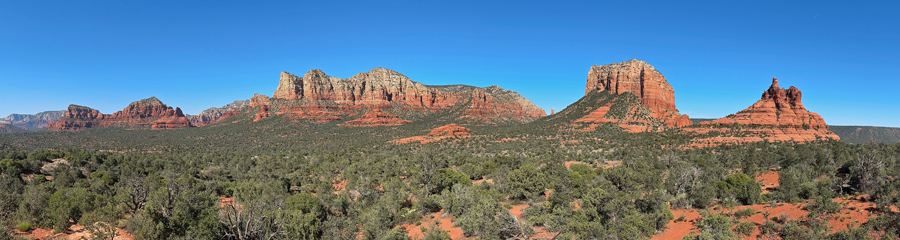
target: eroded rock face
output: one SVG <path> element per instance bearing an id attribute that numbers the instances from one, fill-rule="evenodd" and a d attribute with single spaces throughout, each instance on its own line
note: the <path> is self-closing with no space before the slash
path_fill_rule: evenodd
<path id="1" fill-rule="evenodd" d="M 411 80 L 407 77 L 390 69 L 376 68 L 368 72 L 356 74 L 352 77 L 343 79 L 329 76 L 317 69 L 308 72 L 301 77 L 285 72 L 281 73 L 278 89 L 274 93 L 272 99 L 254 96 L 250 103 L 250 107 L 261 107 L 256 116 L 257 120 L 273 115 L 285 114 L 286 119 L 297 120 L 304 119 L 319 123 L 348 119 L 360 115 L 358 119 L 351 120 L 340 125 L 349 127 L 390 125 L 408 123 L 439 112 L 452 110 L 450 108 L 463 109 L 462 114 L 457 111 L 446 120 L 461 120 L 489 124 L 497 122 L 527 122 L 545 115 L 544 111 L 517 93 L 496 86 L 481 88 L 461 85 L 445 86 L 428 86 Z"/>
<path id="2" fill-rule="evenodd" d="M 460 126 L 454 123 L 446 125 L 433 129 L 429 134 L 429 136 L 453 136 L 460 137 L 469 136 L 470 129 Z"/>
<path id="3" fill-rule="evenodd" d="M 717 142 L 732 142 L 737 143 L 767 140 L 772 141 L 787 141 L 804 142 L 813 141 L 819 138 L 831 138 L 839 141 L 838 136 L 829 130 L 824 120 L 819 114 L 806 110 L 801 101 L 802 94 L 800 90 L 793 86 L 787 89 L 781 88 L 777 79 L 773 78 L 771 86 L 762 95 L 758 101 L 746 109 L 726 117 L 702 123 L 692 131 L 704 133 L 712 131 L 723 132 L 725 136 L 707 140 L 711 143 Z M 734 135 L 740 137 L 730 137 Z"/>
<path id="4" fill-rule="evenodd" d="M 191 127 L 190 120 L 186 118 L 179 108 L 174 109 L 164 104 L 155 97 L 141 100 L 132 103 L 122 110 L 112 114 L 103 114 L 94 109 L 82 106 L 74 105 L 70 105 L 62 118 L 48 127 L 50 130 L 65 131 L 74 131 L 89 128 L 115 126 L 119 126 L 128 128 L 149 126 L 153 129 L 169 129 L 187 127 Z"/>
<path id="5" fill-rule="evenodd" d="M 801 101 L 802 94 L 798 88 L 792 86 L 787 89 L 780 88 L 777 78 L 773 78 L 772 84 L 767 91 L 763 92 L 761 99 L 746 109 L 727 117 L 718 119 L 711 122 L 712 124 L 729 125 L 735 124 L 744 125 L 781 126 L 798 128 L 821 129 L 828 129 L 827 125 L 822 117 L 816 113 L 807 111 Z"/>
<path id="6" fill-rule="evenodd" d="M 347 127 L 363 127 L 386 126 L 395 126 L 413 122 L 408 120 L 403 119 L 396 115 L 383 111 L 379 108 L 375 108 L 364 114 L 358 118 L 353 120 L 348 121 L 342 124 L 338 124 L 338 126 Z"/>
<path id="7" fill-rule="evenodd" d="M 48 129 L 59 131 L 69 130 L 70 131 L 80 130 L 93 127 L 96 124 L 103 120 L 104 116 L 97 110 L 87 107 L 73 104 L 68 106 L 67 110 L 61 119 L 49 125 Z"/>
<path id="8" fill-rule="evenodd" d="M 223 119 L 236 115 L 236 113 L 249 105 L 249 100 L 237 100 L 233 102 L 225 105 L 221 107 L 214 107 L 201 111 L 198 115 L 190 116 L 188 117 L 191 122 L 192 126 L 202 126 L 210 123 L 217 122 L 220 118 Z"/>
<path id="9" fill-rule="evenodd" d="M 389 142 L 395 144 L 418 143 L 428 143 L 435 142 L 447 139 L 451 139 L 466 138 L 470 136 L 470 129 L 460 126 L 455 123 L 451 123 L 443 126 L 432 129 L 427 135 L 420 136 L 416 136 L 394 140 Z"/>
<path id="10" fill-rule="evenodd" d="M 164 116 L 155 121 L 151 122 L 151 129 L 173 129 L 191 127 L 192 125 L 189 119 L 185 117 L 181 109 L 176 107 L 173 112 L 170 106 Z"/>
<path id="11" fill-rule="evenodd" d="M 640 102 L 650 110 L 655 117 L 670 127 L 680 127 L 692 125 L 687 115 L 681 115 L 675 106 L 674 90 L 662 74 L 649 64 L 639 60 L 634 59 L 628 61 L 599 66 L 592 66 L 588 74 L 585 95 L 593 91 L 608 91 L 615 94 L 629 92 L 640 98 Z"/>

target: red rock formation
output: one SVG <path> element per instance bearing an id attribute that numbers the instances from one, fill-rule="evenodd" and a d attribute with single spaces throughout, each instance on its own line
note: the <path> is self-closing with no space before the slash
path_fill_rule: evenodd
<path id="1" fill-rule="evenodd" d="M 259 107 L 260 109 L 254 116 L 254 122 L 256 122 L 266 118 L 270 116 L 269 110 L 268 106 L 270 102 L 269 97 L 265 95 L 255 94 L 250 100 L 250 102 L 248 106 L 252 108 Z"/>
<path id="2" fill-rule="evenodd" d="M 431 136 L 447 136 L 462 137 L 469 136 L 470 129 L 460 126 L 454 123 L 449 124 L 434 129 L 428 134 Z"/>
<path id="3" fill-rule="evenodd" d="M 219 122 L 220 119 L 224 120 L 225 119 L 237 115 L 242 110 L 249 105 L 249 100 L 238 100 L 231 103 L 225 105 L 221 107 L 213 107 L 202 111 L 197 115 L 191 116 L 187 116 L 193 126 L 203 126 L 210 123 Z"/>
<path id="4" fill-rule="evenodd" d="M 68 106 L 67 110 L 63 117 L 59 120 L 49 125 L 47 128 L 51 130 L 60 131 L 68 130 L 71 131 L 80 130 L 92 127 L 105 117 L 97 110 L 88 107 L 76 105 L 73 104 Z"/>
<path id="5" fill-rule="evenodd" d="M 680 127 L 692 125 L 687 115 L 681 115 L 675 106 L 674 91 L 662 74 L 657 71 L 654 67 L 647 63 L 639 60 L 628 61 L 599 66 L 592 66 L 589 72 L 585 92 L 586 95 L 593 91 L 609 91 L 610 93 L 619 94 L 629 92 L 639 97 L 642 104 L 652 111 L 652 115 L 670 127 Z"/>
<path id="6" fill-rule="evenodd" d="M 174 111 L 171 110 L 171 107 L 169 107 L 164 116 L 155 121 L 151 122 L 151 129 L 172 129 L 183 128 L 192 126 L 190 120 L 186 118 L 181 109 L 176 107 Z"/>
<path id="7" fill-rule="evenodd" d="M 830 131 L 823 118 L 816 113 L 806 110 L 801 101 L 802 94 L 799 89 L 793 86 L 787 89 L 780 88 L 777 79 L 773 78 L 772 84 L 767 91 L 763 92 L 761 99 L 746 109 L 726 117 L 702 123 L 696 128 L 687 130 L 703 133 L 713 131 L 726 133 L 724 137 L 720 137 L 713 139 L 706 139 L 709 143 L 724 142 L 732 142 L 737 143 L 767 140 L 772 141 L 789 141 L 802 142 L 813 141 L 819 138 L 831 138 L 839 141 L 838 136 Z M 744 137 L 733 137 L 729 135 L 742 136 Z"/>
<path id="8" fill-rule="evenodd" d="M 405 76 L 394 71 L 382 68 L 377 68 L 365 73 L 360 73 L 350 78 L 342 79 L 328 76 L 320 70 L 309 71 L 302 78 L 282 71 L 278 88 L 273 95 L 272 100 L 260 99 L 256 104 L 252 98 L 250 107 L 267 105 L 266 109 L 256 114 L 258 119 L 264 118 L 267 114 L 286 114 L 285 118 L 297 120 L 305 119 L 321 123 L 351 117 L 351 112 L 369 109 L 377 109 L 390 110 L 391 114 L 402 113 L 400 118 L 407 119 L 407 115 L 419 118 L 440 111 L 445 111 L 457 106 L 465 105 L 464 113 L 454 118 L 487 123 L 502 121 L 526 122 L 545 115 L 544 111 L 516 93 L 495 86 L 484 88 L 457 85 L 453 86 L 428 86 L 412 81 Z M 356 126 L 353 119 L 343 126 Z M 367 121 L 360 118 L 359 123 Z"/>
<path id="9" fill-rule="evenodd" d="M 58 121 L 47 127 L 50 129 L 59 131 L 66 130 L 80 130 L 88 128 L 115 126 L 128 127 L 126 128 L 149 126 L 154 129 L 167 129 L 185 127 L 191 127 L 190 120 L 185 117 L 180 109 L 174 109 L 164 104 L 155 97 L 151 97 L 130 104 L 124 109 L 113 114 L 102 114 L 97 110 L 82 106 L 74 105 L 69 106 L 64 116 Z"/>
<path id="10" fill-rule="evenodd" d="M 802 93 L 797 88 L 792 86 L 786 90 L 779 87 L 777 78 L 773 78 L 772 84 L 768 90 L 763 93 L 761 99 L 746 109 L 730 116 L 712 121 L 710 124 L 729 125 L 735 124 L 746 125 L 778 126 L 795 127 L 801 127 L 813 129 L 829 129 L 822 117 L 815 113 L 806 110 L 801 101 Z"/>
<path id="11" fill-rule="evenodd" d="M 363 127 L 386 126 L 395 126 L 404 124 L 413 122 L 412 121 L 406 120 L 398 116 L 382 110 L 378 108 L 374 108 L 356 119 L 348 121 L 342 124 L 338 124 L 338 126 L 347 127 Z"/>
<path id="12" fill-rule="evenodd" d="M 431 130 L 428 135 L 421 136 L 417 136 L 394 140 L 389 142 L 397 144 L 402 144 L 415 142 L 422 143 L 427 143 L 439 141 L 446 139 L 466 138 L 470 136 L 470 129 L 460 126 L 454 123 L 451 123 Z"/>

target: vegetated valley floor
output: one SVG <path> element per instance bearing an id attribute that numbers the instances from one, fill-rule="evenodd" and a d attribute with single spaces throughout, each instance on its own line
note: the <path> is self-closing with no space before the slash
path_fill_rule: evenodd
<path id="1" fill-rule="evenodd" d="M 113 128 L 80 131 L 0 134 L 0 218 L 5 228 L 3 237 L 28 236 L 92 236 L 143 239 L 679 239 L 868 239 L 896 239 L 900 234 L 898 207 L 900 200 L 900 145 L 872 143 L 855 145 L 832 141 L 803 144 L 757 142 L 735 146 L 690 148 L 692 135 L 674 130 L 651 133 L 627 133 L 610 123 L 588 132 L 571 130 L 564 124 L 536 120 L 530 124 L 491 126 L 463 125 L 471 130 L 468 136 L 450 137 L 427 143 L 398 143 L 393 140 L 426 135 L 441 124 L 412 123 L 400 126 L 365 128 L 347 128 L 272 117 L 253 124 L 247 115 L 201 128 L 159 131 Z"/>

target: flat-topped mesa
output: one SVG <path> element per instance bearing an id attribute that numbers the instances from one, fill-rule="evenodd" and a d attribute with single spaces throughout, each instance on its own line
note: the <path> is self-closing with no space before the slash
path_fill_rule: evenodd
<path id="1" fill-rule="evenodd" d="M 780 88 L 777 78 L 773 78 L 772 85 L 764 92 L 759 100 L 748 108 L 729 116 L 712 121 L 706 124 L 733 125 L 733 124 L 744 125 L 777 126 L 813 129 L 823 129 L 827 131 L 828 127 L 824 120 L 819 114 L 807 111 L 801 101 L 802 95 L 801 91 L 792 85 L 789 89 Z"/>
<path id="2" fill-rule="evenodd" d="M 70 105 L 63 117 L 56 122 L 48 126 L 48 129 L 60 131 L 72 131 L 98 127 L 119 126 L 130 128 L 134 127 L 149 126 L 153 129 L 168 129 L 188 127 L 192 127 L 189 120 L 183 113 L 180 108 L 173 108 L 165 105 L 155 97 L 153 97 L 133 102 L 122 110 L 112 114 L 103 114 L 96 110 L 91 108 L 77 105 Z"/>
<path id="3" fill-rule="evenodd" d="M 674 91 L 663 75 L 651 65 L 643 61 L 633 59 L 628 61 L 599 66 L 592 66 L 588 74 L 585 95 L 593 91 L 607 91 L 611 93 L 618 94 L 629 92 L 638 97 L 642 105 L 646 106 L 652 113 L 654 117 L 670 127 L 681 127 L 691 125 L 691 122 L 687 115 L 682 115 L 675 107 Z"/>
<path id="4" fill-rule="evenodd" d="M 429 86 L 411 80 L 406 76 L 395 71 L 383 68 L 377 68 L 343 79 L 329 76 L 319 69 L 309 71 L 301 77 L 285 72 L 281 72 L 279 85 L 272 98 L 272 105 L 263 102 L 262 98 L 257 104 L 251 99 L 250 107 L 266 106 L 263 111 L 272 110 L 274 114 L 285 114 L 290 119 L 305 119 L 315 122 L 322 123 L 362 115 L 369 118 L 341 126 L 361 126 L 353 123 L 378 123 L 382 121 L 370 121 L 372 116 L 382 116 L 378 119 L 392 119 L 389 125 L 406 123 L 439 111 L 448 111 L 452 108 L 464 110 L 462 116 L 455 116 L 453 120 L 460 119 L 492 124 L 495 120 L 508 121 L 527 122 L 545 115 L 544 111 L 517 93 L 494 86 L 486 88 L 480 88 L 462 85 L 442 86 Z M 381 109 L 400 118 L 397 119 L 381 112 L 365 115 L 371 109 Z M 266 114 L 258 113 L 258 118 L 265 118 Z"/>

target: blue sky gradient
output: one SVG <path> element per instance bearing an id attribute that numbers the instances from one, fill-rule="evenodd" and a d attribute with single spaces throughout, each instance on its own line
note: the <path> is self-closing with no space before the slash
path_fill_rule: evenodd
<path id="1" fill-rule="evenodd" d="M 588 67 L 639 58 L 655 66 L 674 88 L 678 110 L 695 118 L 718 118 L 744 109 L 756 101 L 776 76 L 783 87 L 796 86 L 803 92 L 803 104 L 833 125 L 864 125 L 900 127 L 900 46 L 900 17 L 896 14 L 900 1 L 819 1 L 802 3 L 710 1 L 419 1 L 380 3 L 372 1 L 262 1 L 258 4 L 241 1 L 15 1 L 0 3 L 0 115 L 65 109 L 70 103 L 89 106 L 108 114 L 120 110 L 130 102 L 153 96 L 191 115 L 260 93 L 271 96 L 277 86 L 280 70 L 300 75 L 311 69 L 321 69 L 329 75 L 344 78 L 378 67 L 390 68 L 426 85 L 465 84 L 483 87 L 495 84 L 520 93 L 549 112 L 552 107 L 558 111 L 583 96 Z"/>

